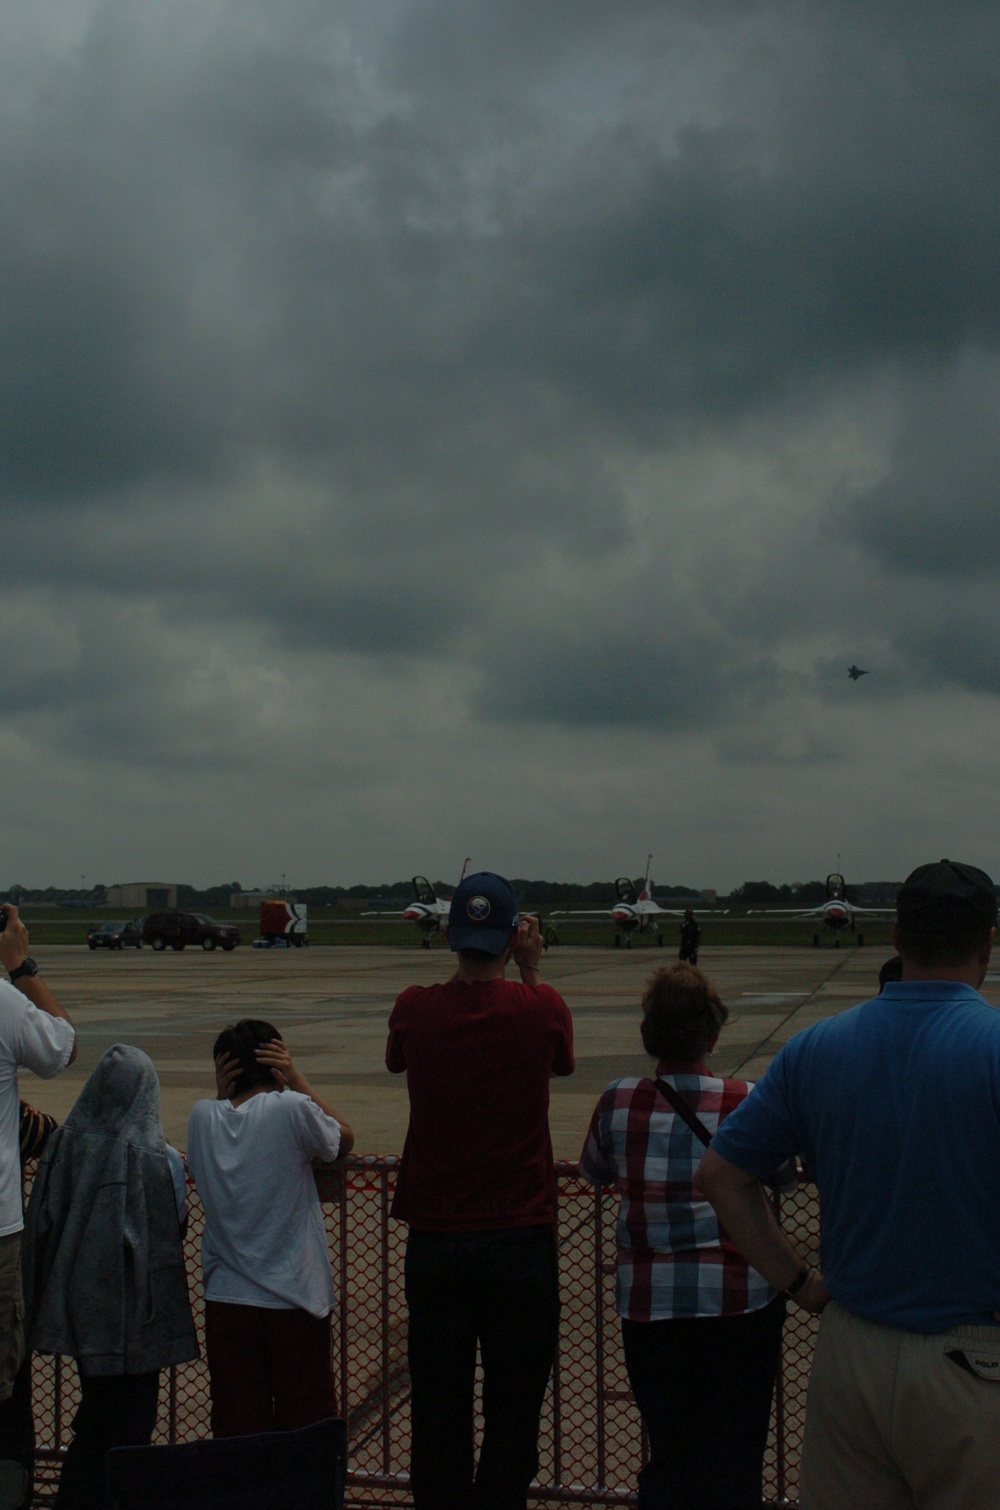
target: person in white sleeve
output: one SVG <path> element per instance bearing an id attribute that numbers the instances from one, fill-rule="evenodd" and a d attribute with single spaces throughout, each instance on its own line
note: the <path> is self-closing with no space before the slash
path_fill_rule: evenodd
<path id="1" fill-rule="evenodd" d="M 277 1029 L 262 1020 L 244 1019 L 220 1034 L 213 1049 L 220 1091 L 219 1099 L 196 1102 L 188 1126 L 187 1163 L 206 1214 L 202 1253 L 206 1307 L 206 1355 L 210 1376 L 212 1433 L 217 1437 L 296 1429 L 337 1414 L 329 1319 L 335 1300 L 324 1222 L 313 1175 L 313 1160 L 332 1162 L 349 1154 L 355 1140 L 349 1124 L 317 1095 L 297 1068 Z"/>
<path id="2" fill-rule="evenodd" d="M 23 1219 L 19 1149 L 19 1097 L 17 1070 L 24 1067 L 43 1078 L 53 1078 L 77 1058 L 76 1034 L 68 1015 L 39 974 L 39 967 L 28 953 L 29 934 L 12 903 L 0 906 L 0 963 L 9 971 L 10 983 L 0 980 L 0 1401 L 9 1399 L 25 1351 L 21 1267 Z M 0 1479 L 7 1466 L 0 1462 Z"/>

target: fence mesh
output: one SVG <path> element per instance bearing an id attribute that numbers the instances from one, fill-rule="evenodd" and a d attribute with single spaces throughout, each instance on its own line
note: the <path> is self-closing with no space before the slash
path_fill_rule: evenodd
<path id="1" fill-rule="evenodd" d="M 635 1475 L 645 1455 L 641 1424 L 628 1387 L 614 1302 L 615 1219 L 618 1199 L 583 1182 L 574 1163 L 557 1165 L 562 1308 L 560 1345 L 542 1417 L 535 1506 L 634 1504 Z M 349 1433 L 348 1507 L 411 1506 L 408 1482 L 410 1424 L 403 1267 L 406 1227 L 388 1216 L 398 1163 L 395 1156 L 350 1159 L 344 1169 L 318 1176 L 339 1299 L 333 1325 L 339 1396 Z M 776 1506 L 796 1503 L 807 1382 L 815 1339 L 816 1319 L 790 1306 L 765 1466 L 765 1498 Z M 37 1503 L 50 1504 L 80 1393 L 73 1360 L 36 1356 L 32 1371 L 39 1455 Z M 155 1442 L 186 1441 L 210 1435 L 208 1374 L 203 1360 L 177 1368 L 164 1376 Z M 780 1218 L 797 1249 L 815 1262 L 819 1225 L 815 1191 L 808 1185 L 781 1199 Z M 204 1312 L 200 1278 L 200 1246 L 204 1216 L 195 1191 L 189 1190 L 190 1219 L 184 1246 L 199 1342 L 203 1340 Z"/>

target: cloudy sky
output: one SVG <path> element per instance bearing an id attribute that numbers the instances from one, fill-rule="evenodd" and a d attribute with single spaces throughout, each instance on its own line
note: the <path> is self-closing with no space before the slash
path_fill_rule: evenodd
<path id="1" fill-rule="evenodd" d="M 811 879 L 841 863 L 852 879 L 892 878 L 945 853 L 1000 872 L 1000 197 L 999 10 L 970 0 L 307 0 L 6 0 L 0 22 L 0 488 L 6 572 L 0 604 L 0 738 L 6 847 L 0 881 L 40 885 L 148 878 L 313 884 L 457 874 L 463 858 L 517 875 L 586 880 L 640 871 L 651 849 L 657 881 L 728 887 L 746 878 Z"/>

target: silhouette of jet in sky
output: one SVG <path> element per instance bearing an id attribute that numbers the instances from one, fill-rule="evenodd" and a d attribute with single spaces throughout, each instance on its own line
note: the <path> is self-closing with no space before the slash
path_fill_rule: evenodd
<path id="1" fill-rule="evenodd" d="M 848 668 L 848 676 L 852 681 L 856 681 L 862 676 L 869 674 L 869 671 L 859 668 L 855 665 L 853 665 Z"/>

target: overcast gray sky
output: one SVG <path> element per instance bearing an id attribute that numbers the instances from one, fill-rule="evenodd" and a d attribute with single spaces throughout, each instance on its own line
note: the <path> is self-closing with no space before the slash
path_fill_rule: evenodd
<path id="1" fill-rule="evenodd" d="M 890 878 L 946 853 L 999 871 L 1000 285 L 1000 12 L 994 4 L 905 0 L 195 0 L 6 0 L 0 20 L 0 496 L 6 572 L 0 607 L 0 744 L 6 843 L 0 882 L 155 879 L 314 884 L 389 879 L 419 870 L 455 880 L 463 858 L 516 875 L 585 880 L 641 870 L 650 849 L 657 880 L 728 888 L 746 878 L 811 879 L 841 862 L 850 879 Z"/>

